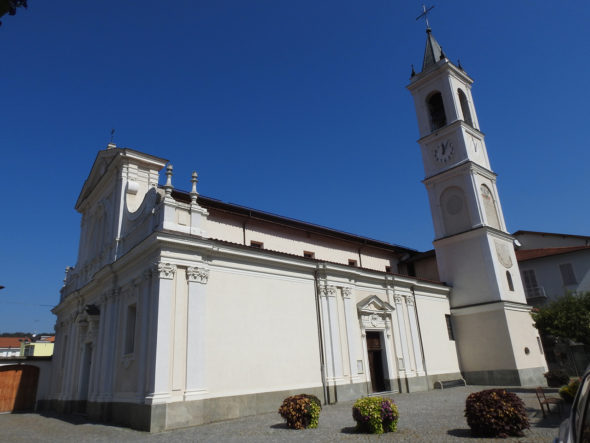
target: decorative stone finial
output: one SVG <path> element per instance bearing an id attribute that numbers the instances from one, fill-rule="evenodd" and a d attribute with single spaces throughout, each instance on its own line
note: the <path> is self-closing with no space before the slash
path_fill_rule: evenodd
<path id="1" fill-rule="evenodd" d="M 411 68 L 411 77 L 414 77 L 416 74 L 413 63 L 411 66 L 412 70 Z"/>
<path id="2" fill-rule="evenodd" d="M 168 164 L 166 168 L 166 174 L 167 180 L 166 178 L 166 183 L 164 186 L 166 194 L 169 195 L 171 194 L 173 188 L 172 183 L 173 168 L 172 164 Z"/>
<path id="3" fill-rule="evenodd" d="M 440 48 L 440 60 L 442 60 L 446 58 L 446 56 L 443 50 L 442 45 Z"/>
<path id="4" fill-rule="evenodd" d="M 463 68 L 461 63 L 459 58 L 458 60 L 458 66 L 457 66 L 460 70 L 464 71 L 464 68 Z"/>
<path id="5" fill-rule="evenodd" d="M 191 203 L 196 204 L 196 201 L 198 196 L 197 187 L 198 179 L 198 175 L 196 171 L 193 171 L 191 180 L 192 184 L 192 189 L 190 193 L 191 199 Z"/>

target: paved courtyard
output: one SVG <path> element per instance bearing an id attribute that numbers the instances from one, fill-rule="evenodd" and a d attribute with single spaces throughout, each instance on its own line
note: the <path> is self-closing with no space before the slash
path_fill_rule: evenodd
<path id="1" fill-rule="evenodd" d="M 421 393 L 405 394 L 395 394 L 393 397 L 400 410 L 398 433 L 379 435 L 354 434 L 354 421 L 351 415 L 352 402 L 345 402 L 330 406 L 324 406 L 320 416 L 320 424 L 317 429 L 297 431 L 287 429 L 277 412 L 156 434 L 151 434 L 109 425 L 89 423 L 79 416 L 67 416 L 61 417 L 33 414 L 0 414 L 0 442 L 7 442 L 219 442 L 274 442 L 297 441 L 316 442 L 347 441 L 389 441 L 416 442 L 453 441 L 464 442 L 472 439 L 463 414 L 465 400 L 469 393 L 484 389 L 483 387 L 459 387 L 442 391 L 438 390 Z M 498 441 L 551 442 L 556 435 L 561 418 L 558 413 L 543 419 L 534 390 L 529 388 L 513 388 L 513 392 L 517 393 L 525 402 L 532 428 L 520 439 L 498 439 Z M 557 395 L 554 389 L 548 389 L 549 395 Z M 489 439 L 474 439 L 479 442 L 494 441 Z M 567 406 L 562 415 L 567 415 Z"/>

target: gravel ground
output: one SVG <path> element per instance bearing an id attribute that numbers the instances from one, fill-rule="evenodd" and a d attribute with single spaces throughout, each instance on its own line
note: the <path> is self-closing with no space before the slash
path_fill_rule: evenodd
<path id="1" fill-rule="evenodd" d="M 109 425 L 89 423 L 79 416 L 55 416 L 32 414 L 0 414 L 0 442 L 7 442 L 185 442 L 283 442 L 288 441 L 329 442 L 338 440 L 355 442 L 394 440 L 404 442 L 463 441 L 472 439 L 463 414 L 465 400 L 469 393 L 485 388 L 469 386 L 418 393 L 393 395 L 400 411 L 398 433 L 379 435 L 354 434 L 354 421 L 351 414 L 352 402 L 345 402 L 330 406 L 324 406 L 320 416 L 320 423 L 318 429 L 297 431 L 287 429 L 277 412 L 156 434 L 151 434 Z M 515 388 L 511 391 L 517 393 L 525 402 L 532 428 L 525 432 L 525 437 L 518 439 L 497 439 L 501 441 L 551 442 L 557 434 L 561 418 L 557 412 L 544 420 L 533 388 Z M 562 416 L 567 416 L 568 408 L 564 406 Z M 496 439 L 475 439 L 481 442 L 492 441 Z M 555 395 L 555 390 L 547 389 L 548 393 Z"/>

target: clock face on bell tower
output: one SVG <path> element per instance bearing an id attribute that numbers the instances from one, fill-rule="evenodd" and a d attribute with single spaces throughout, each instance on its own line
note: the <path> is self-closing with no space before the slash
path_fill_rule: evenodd
<path id="1" fill-rule="evenodd" d="M 454 146 L 450 140 L 446 140 L 441 142 L 436 145 L 433 151 L 434 158 L 439 162 L 443 163 L 447 163 L 453 157 L 454 151 Z"/>

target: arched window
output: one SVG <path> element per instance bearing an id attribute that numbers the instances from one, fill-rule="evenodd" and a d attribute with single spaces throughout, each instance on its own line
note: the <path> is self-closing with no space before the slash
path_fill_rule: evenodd
<path id="1" fill-rule="evenodd" d="M 465 94 L 461 89 L 458 89 L 458 95 L 460 103 L 464 121 L 471 126 L 473 126 L 473 123 L 466 95 Z"/>
<path id="2" fill-rule="evenodd" d="M 427 100 L 428 109 L 430 117 L 431 129 L 433 132 L 437 129 L 441 128 L 447 124 L 446 117 L 442 96 L 440 92 L 435 92 L 431 94 Z"/>
<path id="3" fill-rule="evenodd" d="M 511 275 L 509 271 L 506 271 L 506 276 L 509 289 L 509 290 L 513 292 L 514 291 L 514 287 L 513 282 Z"/>

